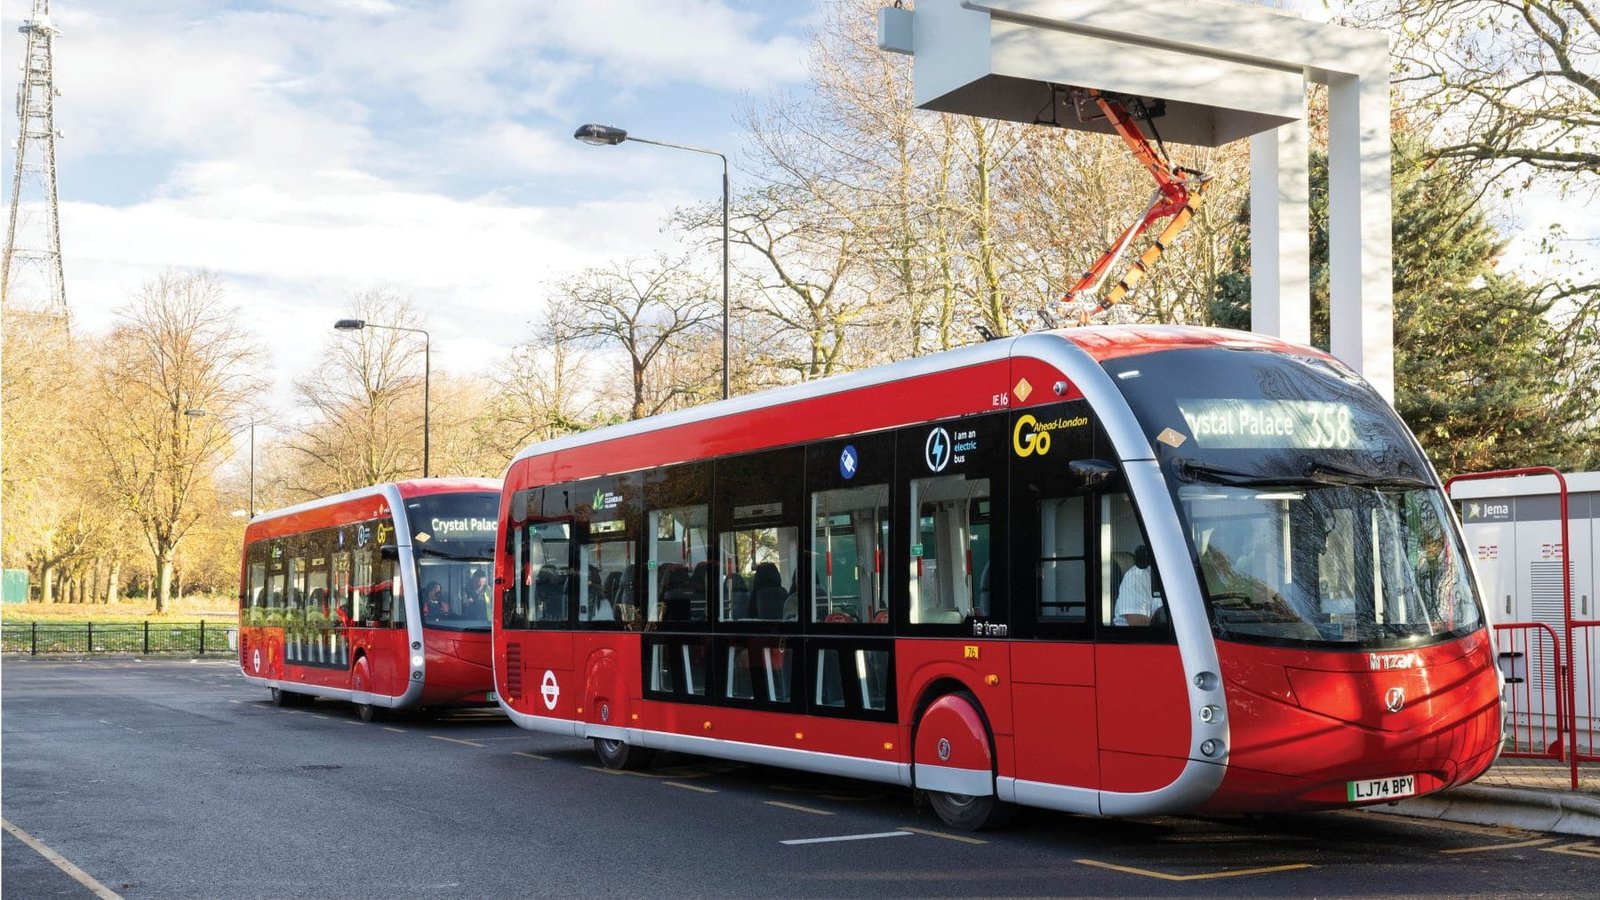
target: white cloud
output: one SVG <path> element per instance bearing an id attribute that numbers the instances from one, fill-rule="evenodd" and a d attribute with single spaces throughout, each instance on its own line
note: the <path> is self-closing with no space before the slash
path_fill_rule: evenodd
<path id="1" fill-rule="evenodd" d="M 288 0 L 251 6 L 208 0 L 78 0 L 57 10 L 56 78 L 64 94 L 57 107 L 64 258 L 73 316 L 81 332 L 103 332 L 131 292 L 166 268 L 205 268 L 222 275 L 244 326 L 268 348 L 277 406 L 287 407 L 290 380 L 314 364 L 350 294 L 382 286 L 411 296 L 425 313 L 440 370 L 485 372 L 520 338 L 541 309 L 549 282 L 618 257 L 681 249 L 676 237 L 661 233 L 662 217 L 675 206 L 716 198 L 716 161 L 665 151 L 588 148 L 570 139 L 572 129 L 597 98 L 670 91 L 681 107 L 731 123 L 737 96 L 802 77 L 803 45 L 769 14 L 734 10 L 716 0 L 605 0 L 577 3 L 409 3 L 384 0 Z M 18 4 L 7 5 L 5 57 L 19 58 Z M 81 187 L 123 186 L 111 201 Z M 672 137 L 696 144 L 695 125 Z"/>

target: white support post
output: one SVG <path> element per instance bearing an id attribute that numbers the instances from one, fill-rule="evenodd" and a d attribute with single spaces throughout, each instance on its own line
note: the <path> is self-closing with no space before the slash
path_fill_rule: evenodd
<path id="1" fill-rule="evenodd" d="M 1329 78 L 1329 184 L 1330 348 L 1332 354 L 1358 370 L 1377 391 L 1392 402 L 1394 393 L 1391 182 L 1388 72 L 1382 67 L 1359 75 Z"/>
<path id="2" fill-rule="evenodd" d="M 1300 343 L 1311 343 L 1310 292 L 1308 130 L 1303 119 L 1251 136 L 1251 330 Z"/>

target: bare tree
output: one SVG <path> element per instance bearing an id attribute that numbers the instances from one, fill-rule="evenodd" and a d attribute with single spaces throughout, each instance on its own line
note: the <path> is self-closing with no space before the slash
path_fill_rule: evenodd
<path id="1" fill-rule="evenodd" d="M 187 412 L 201 409 L 225 417 L 248 401 L 257 351 L 235 324 L 234 311 L 224 305 L 222 281 L 207 272 L 168 272 L 148 282 L 120 313 L 120 322 L 107 337 L 97 373 L 100 406 L 92 432 L 111 489 L 143 532 L 154 563 L 157 612 L 165 609 L 171 596 L 174 561 L 179 545 L 204 514 L 196 495 L 204 489 L 226 442 L 227 432 L 201 424 Z"/>
<path id="2" fill-rule="evenodd" d="M 422 339 L 408 332 L 368 327 L 352 334 L 331 334 L 320 358 L 324 361 L 294 385 L 302 406 L 311 412 L 310 424 L 284 440 L 294 465 L 290 484 L 281 485 L 290 498 L 310 499 L 422 473 L 424 367 Z M 405 328 L 420 328 L 419 318 L 409 300 L 384 290 L 371 290 L 351 298 L 352 317 Z"/>
<path id="3" fill-rule="evenodd" d="M 1600 9 L 1587 0 L 1379 0 L 1357 7 L 1359 19 L 1395 34 L 1396 82 L 1435 126 L 1433 156 L 1485 164 L 1492 171 L 1524 170 L 1557 175 L 1575 187 L 1580 179 L 1590 191 L 1600 188 Z"/>
<path id="4" fill-rule="evenodd" d="M 627 260 L 608 267 L 591 268 L 561 283 L 557 289 L 576 316 L 568 332 L 572 338 L 590 342 L 596 350 L 621 352 L 624 373 L 631 391 L 628 418 L 637 419 L 680 405 L 693 397 L 710 397 L 719 374 L 698 372 L 668 380 L 653 380 L 657 363 L 675 344 L 720 317 L 720 308 L 706 279 L 693 271 L 687 258 L 670 259 L 663 255 L 651 260 Z"/>
<path id="5" fill-rule="evenodd" d="M 513 349 L 496 376 L 497 393 L 489 411 L 489 440 L 507 460 L 524 445 L 584 430 L 608 418 L 593 387 L 595 354 L 583 347 L 573 334 L 578 316 L 571 298 L 557 297 L 548 304 L 529 337 Z"/>

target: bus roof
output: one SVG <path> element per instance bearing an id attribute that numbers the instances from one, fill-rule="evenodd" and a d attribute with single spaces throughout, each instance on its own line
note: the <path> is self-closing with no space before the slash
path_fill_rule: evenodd
<path id="1" fill-rule="evenodd" d="M 1221 347 L 1291 353 L 1329 359 L 1322 351 L 1247 332 L 1179 326 L 1102 326 L 1040 332 L 987 342 L 814 381 L 782 387 L 533 444 L 520 451 L 507 473 L 518 472 L 513 488 L 531 480 L 548 482 L 593 476 L 924 422 L 1082 397 L 1079 387 L 1060 368 L 1072 357 L 1097 371 L 1105 360 L 1143 353 L 1206 347 Z M 607 443 L 606 460 L 587 459 L 577 450 Z M 1028 390 L 1018 392 L 1013 369 L 1028 379 Z M 538 472 L 522 471 L 526 460 L 538 460 Z M 900 386 L 915 378 L 919 383 L 914 393 Z M 1058 394 L 1045 389 L 1054 382 L 1064 386 Z M 662 440 L 663 432 L 672 432 L 673 440 Z"/>
<path id="2" fill-rule="evenodd" d="M 251 532 L 268 523 L 345 504 L 376 500 L 386 497 L 391 489 L 396 490 L 402 500 L 436 494 L 486 491 L 498 493 L 503 483 L 498 479 L 459 477 L 416 479 L 367 486 L 338 494 L 315 499 L 291 506 L 258 514 L 249 524 L 246 532 Z"/>

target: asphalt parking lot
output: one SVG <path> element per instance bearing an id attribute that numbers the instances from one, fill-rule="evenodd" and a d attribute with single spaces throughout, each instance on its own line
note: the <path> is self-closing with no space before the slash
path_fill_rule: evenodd
<path id="1" fill-rule="evenodd" d="M 299 709 L 272 707 L 265 691 L 245 685 L 231 663 L 118 659 L 70 661 L 7 658 L 3 664 L 3 892 L 9 897 L 295 897 L 303 896 L 490 897 L 526 895 L 935 896 L 1088 894 L 1134 896 L 1477 896 L 1534 891 L 1550 896 L 1592 896 L 1600 879 L 1600 842 L 1512 829 L 1347 812 L 1286 816 L 1109 820 L 1028 810 L 1005 831 L 953 833 L 900 789 L 678 755 L 641 774 L 600 769 L 587 743 L 523 732 L 491 710 L 363 724 L 348 705 L 326 702 Z"/>

